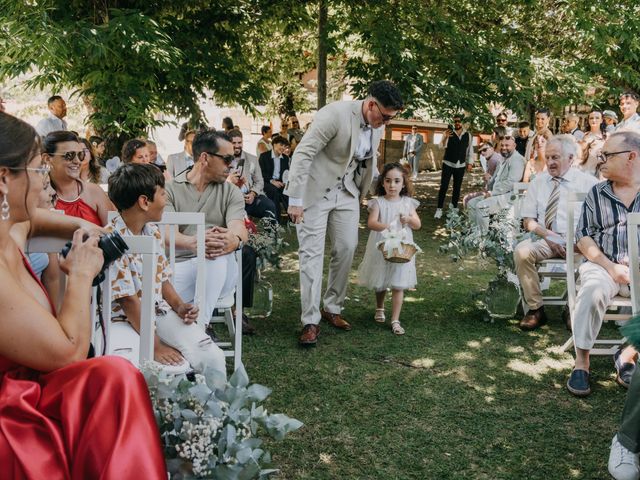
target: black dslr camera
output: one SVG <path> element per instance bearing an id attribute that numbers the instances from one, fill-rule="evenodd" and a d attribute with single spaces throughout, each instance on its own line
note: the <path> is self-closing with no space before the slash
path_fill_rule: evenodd
<path id="1" fill-rule="evenodd" d="M 104 259 L 103 265 L 99 273 L 94 279 L 92 283 L 93 287 L 99 285 L 105 278 L 105 271 L 111 263 L 120 258 L 129 248 L 118 232 L 112 232 L 101 237 L 98 242 L 98 247 L 102 250 Z M 63 257 L 66 257 L 72 246 L 72 242 L 67 242 L 61 253 Z"/>

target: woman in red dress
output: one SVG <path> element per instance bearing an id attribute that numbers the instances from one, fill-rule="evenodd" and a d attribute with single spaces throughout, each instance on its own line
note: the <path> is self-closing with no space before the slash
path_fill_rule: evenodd
<path id="1" fill-rule="evenodd" d="M 100 186 L 81 179 L 81 163 L 90 161 L 84 151 L 84 146 L 74 132 L 62 131 L 50 132 L 44 139 L 43 152 L 43 159 L 51 165 L 51 183 L 57 194 L 55 208 L 64 211 L 66 215 L 78 217 L 100 226 L 106 226 L 108 211 L 115 209 L 105 193 Z"/>
<path id="2" fill-rule="evenodd" d="M 130 363 L 120 358 L 107 357 L 85 360 L 91 335 L 90 314 L 91 281 L 100 269 L 103 259 L 97 244 L 99 230 L 83 220 L 38 209 L 37 204 L 49 167 L 42 163 L 38 136 L 31 126 L 5 113 L 0 113 L 0 285 L 0 450 L 0 477 L 4 479 L 166 479 L 166 471 L 158 432 L 144 379 Z M 35 235 L 73 236 L 73 245 L 67 259 L 61 259 L 60 266 L 67 274 L 67 287 L 57 316 L 49 298 L 24 259 L 23 249 L 29 232 Z"/>

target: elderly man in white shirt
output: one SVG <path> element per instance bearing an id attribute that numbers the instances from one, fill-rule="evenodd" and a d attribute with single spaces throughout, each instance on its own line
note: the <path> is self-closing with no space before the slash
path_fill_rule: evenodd
<path id="1" fill-rule="evenodd" d="M 525 301 L 530 309 L 520 323 L 521 330 L 533 330 L 546 323 L 547 319 L 545 314 L 539 276 L 535 265 L 545 259 L 566 257 L 565 240 L 567 229 L 567 212 L 563 207 L 570 192 L 587 193 L 598 181 L 594 176 L 571 167 L 574 160 L 579 157 L 579 148 L 572 134 L 554 136 L 547 144 L 545 158 L 547 170 L 536 176 L 529 186 L 521 208 L 521 212 L 526 230 L 535 234 L 541 239 L 537 240 L 528 239 L 519 243 L 514 252 L 515 266 Z M 577 223 L 579 216 L 579 209 L 574 217 Z"/>
<path id="2" fill-rule="evenodd" d="M 48 99 L 47 103 L 49 112 L 49 116 L 39 121 L 35 128 L 37 132 L 41 137 L 45 137 L 49 133 L 55 131 L 67 130 L 67 124 L 64 118 L 67 114 L 67 108 L 66 103 L 63 98 L 57 95 L 54 95 Z"/>

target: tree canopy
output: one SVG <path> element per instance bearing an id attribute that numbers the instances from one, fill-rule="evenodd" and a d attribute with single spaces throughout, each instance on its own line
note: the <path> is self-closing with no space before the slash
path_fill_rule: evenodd
<path id="1" fill-rule="evenodd" d="M 92 113 L 89 120 L 100 133 L 116 137 L 134 136 L 157 124 L 156 114 L 162 112 L 198 120 L 203 117 L 197 101 L 212 94 L 219 103 L 233 103 L 253 112 L 260 105 L 267 105 L 272 113 L 313 107 L 300 83 L 301 76 L 317 66 L 319 2 L 296 2 L 289 0 L 184 1 L 102 0 L 0 0 L 0 80 L 35 72 L 28 84 L 47 89 L 72 88 L 85 99 Z M 623 88 L 640 88 L 639 55 L 640 7 L 635 0 L 604 0 L 599 2 L 548 0 L 436 2 L 432 0 L 372 0 L 359 2 L 324 0 L 328 12 L 325 47 L 329 60 L 329 96 L 349 85 L 359 95 L 373 79 L 387 78 L 396 82 L 407 98 L 406 115 L 448 116 L 454 112 L 467 111 L 480 124 L 490 122 L 489 105 L 497 103 L 525 115 L 535 104 L 558 108 L 575 103 L 607 106 Z"/>

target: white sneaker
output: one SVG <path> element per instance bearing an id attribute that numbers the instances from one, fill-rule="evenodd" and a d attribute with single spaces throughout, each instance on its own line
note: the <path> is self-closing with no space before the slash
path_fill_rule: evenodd
<path id="1" fill-rule="evenodd" d="M 451 202 L 449 205 L 449 209 L 452 210 L 456 210 L 456 211 L 458 210 L 457 206 L 454 206 Z"/>
<path id="2" fill-rule="evenodd" d="M 618 440 L 616 433 L 612 440 L 608 466 L 609 473 L 617 480 L 636 480 L 640 479 L 640 466 L 638 456 L 623 446 Z"/>
<path id="3" fill-rule="evenodd" d="M 434 216 L 435 219 L 440 219 L 442 216 L 442 210 L 441 208 L 437 208 L 435 213 Z"/>

